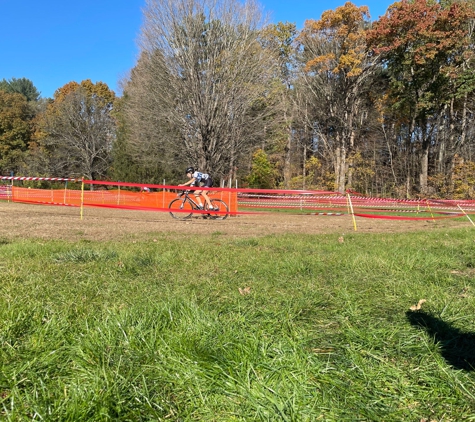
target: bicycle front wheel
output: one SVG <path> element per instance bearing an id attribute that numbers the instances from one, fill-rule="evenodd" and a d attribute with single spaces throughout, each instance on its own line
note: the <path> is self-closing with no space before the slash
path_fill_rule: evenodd
<path id="1" fill-rule="evenodd" d="M 194 208 L 192 202 L 187 199 L 182 199 L 178 198 L 171 201 L 168 208 L 170 209 L 170 215 L 174 218 L 179 220 L 183 220 L 188 219 L 192 216 L 192 212 Z"/>
<path id="2" fill-rule="evenodd" d="M 205 208 L 205 209 L 208 213 L 209 217 L 212 219 L 218 219 L 223 220 L 227 218 L 229 211 L 228 205 L 223 201 L 218 199 L 211 199 L 211 202 L 213 209 L 212 211 L 206 203 Z"/>

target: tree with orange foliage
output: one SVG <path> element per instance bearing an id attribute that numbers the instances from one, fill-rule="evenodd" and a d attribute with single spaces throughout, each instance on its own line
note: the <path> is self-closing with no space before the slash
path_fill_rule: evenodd
<path id="1" fill-rule="evenodd" d="M 55 103 L 64 102 L 68 95 L 81 89 L 84 90 L 88 97 L 93 98 L 102 103 L 106 107 L 111 107 L 116 99 L 115 93 L 108 87 L 108 85 L 100 81 L 94 84 L 90 79 L 82 81 L 80 84 L 74 81 L 68 83 L 54 92 L 54 99 Z"/>
<path id="2" fill-rule="evenodd" d="M 404 0 L 391 5 L 386 14 L 379 19 L 368 33 L 368 44 L 380 58 L 389 79 L 390 85 L 386 104 L 396 116 L 399 126 L 406 129 L 401 132 L 406 133 L 404 142 L 408 160 L 413 156 L 418 157 L 419 187 L 421 195 L 427 194 L 430 150 L 437 142 L 439 134 L 437 120 L 452 100 L 474 89 L 473 71 L 469 65 L 474 57 L 473 43 L 471 39 L 471 27 L 475 18 L 474 9 L 466 2 L 450 2 L 440 3 L 428 0 Z M 410 172 L 406 176 L 409 184 Z"/>
<path id="3" fill-rule="evenodd" d="M 58 89 L 55 93 L 53 101 L 49 104 L 46 111 L 41 117 L 39 124 L 41 131 L 39 142 L 48 151 L 53 173 L 58 176 L 71 177 L 83 176 L 90 179 L 104 177 L 110 165 L 112 145 L 115 137 L 115 120 L 112 114 L 116 96 L 105 83 L 99 82 L 95 84 L 88 80 L 79 83 L 71 82 Z"/>
<path id="4" fill-rule="evenodd" d="M 303 81 L 315 105 L 315 125 L 319 143 L 332 160 L 335 174 L 335 184 L 340 192 L 351 186 L 351 157 L 354 152 L 365 117 L 363 104 L 370 87 L 369 79 L 374 69 L 373 63 L 368 60 L 366 45 L 366 32 L 369 25 L 369 12 L 366 6 L 358 7 L 348 1 L 344 6 L 323 13 L 320 20 L 306 20 L 304 28 L 298 39 L 302 49 L 302 59 L 304 63 Z"/>

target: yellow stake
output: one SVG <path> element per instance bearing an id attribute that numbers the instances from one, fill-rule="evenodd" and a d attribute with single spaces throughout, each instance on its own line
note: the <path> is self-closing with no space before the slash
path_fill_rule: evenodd
<path id="1" fill-rule="evenodd" d="M 356 221 L 355 219 L 353 207 L 350 196 L 349 192 L 347 195 L 347 197 L 348 201 L 350 209 L 351 209 L 351 213 L 353 221 L 354 229 L 356 232 L 357 230 Z"/>
<path id="2" fill-rule="evenodd" d="M 82 178 L 81 192 L 81 196 L 80 213 L 80 218 L 81 220 L 83 219 L 83 215 L 84 197 L 84 178 Z"/>
<path id="3" fill-rule="evenodd" d="M 426 199 L 426 204 L 431 214 L 432 220 L 435 221 L 435 218 L 434 217 L 428 201 Z"/>
<path id="4" fill-rule="evenodd" d="M 461 208 L 459 204 L 457 204 L 458 207 L 468 219 L 471 223 L 471 224 L 475 226 L 475 224 L 471 219 L 467 213 Z"/>

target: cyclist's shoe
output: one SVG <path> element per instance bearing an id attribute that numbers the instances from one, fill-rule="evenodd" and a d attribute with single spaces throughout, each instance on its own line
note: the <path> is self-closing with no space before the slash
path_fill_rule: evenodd
<path id="1" fill-rule="evenodd" d="M 203 210 L 203 206 L 199 205 L 198 204 L 198 209 L 201 210 Z"/>
<path id="2" fill-rule="evenodd" d="M 215 212 L 219 212 L 219 207 L 215 207 L 214 210 Z"/>

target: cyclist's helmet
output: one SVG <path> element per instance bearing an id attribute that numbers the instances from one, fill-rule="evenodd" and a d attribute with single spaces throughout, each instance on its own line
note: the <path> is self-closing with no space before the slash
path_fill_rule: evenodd
<path id="1" fill-rule="evenodd" d="M 185 174 L 191 173 L 193 174 L 195 170 L 194 169 L 193 167 L 188 167 L 186 170 Z"/>

